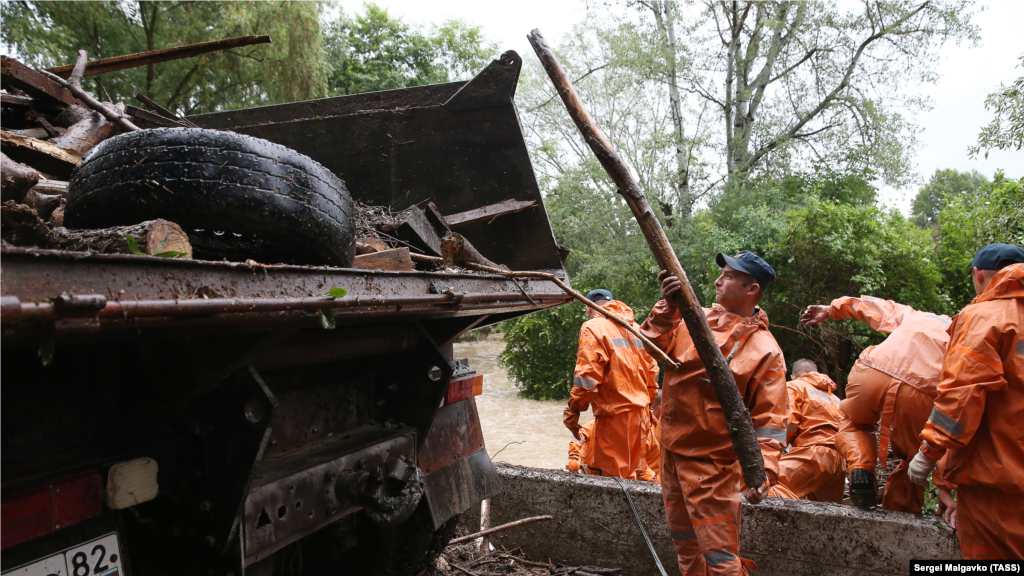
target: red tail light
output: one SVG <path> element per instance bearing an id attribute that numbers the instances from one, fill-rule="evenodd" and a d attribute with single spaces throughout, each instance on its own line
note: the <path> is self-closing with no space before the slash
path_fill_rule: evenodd
<path id="1" fill-rule="evenodd" d="M 22 492 L 3 497 L 0 506 L 0 551 L 47 534 L 59 529 L 99 515 L 103 506 L 103 492 L 101 475 L 96 471 L 89 471 Z"/>

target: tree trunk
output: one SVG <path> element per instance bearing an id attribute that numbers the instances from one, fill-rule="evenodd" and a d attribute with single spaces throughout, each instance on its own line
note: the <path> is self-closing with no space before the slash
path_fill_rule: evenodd
<path id="1" fill-rule="evenodd" d="M 99 251 L 107 253 L 133 253 L 127 239 L 128 235 L 135 239 L 138 249 L 148 255 L 171 251 L 183 253 L 185 258 L 192 258 L 192 249 L 187 236 L 177 224 L 164 220 L 157 219 L 130 226 L 122 226 L 102 229 L 80 230 L 70 230 L 66 228 L 56 228 L 50 235 L 49 246 L 56 249 L 76 251 Z"/>
<path id="2" fill-rule="evenodd" d="M 678 85 L 677 52 L 674 24 L 674 7 L 673 0 L 666 0 L 654 3 L 654 11 L 657 24 L 667 45 L 668 67 L 668 84 L 677 167 L 676 184 L 677 204 L 680 214 L 685 217 L 691 213 L 692 201 L 690 197 L 689 174 L 689 155 L 684 143 L 684 128 L 681 101 Z"/>
<path id="3" fill-rule="evenodd" d="M 109 121 L 95 110 L 84 119 L 68 128 L 64 133 L 50 140 L 51 144 L 80 156 L 102 141 L 115 135 L 120 132 L 120 127 L 116 124 Z M 119 102 L 116 107 L 119 112 L 124 112 L 124 105 Z"/>

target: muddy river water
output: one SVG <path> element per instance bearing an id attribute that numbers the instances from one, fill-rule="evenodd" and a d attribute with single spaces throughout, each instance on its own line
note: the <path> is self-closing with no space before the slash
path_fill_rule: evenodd
<path id="1" fill-rule="evenodd" d="M 505 345 L 498 334 L 490 334 L 487 339 L 479 342 L 455 343 L 454 348 L 455 358 L 468 358 L 470 367 L 484 375 L 483 392 L 476 399 L 487 450 L 494 460 L 535 467 L 564 469 L 567 462 L 567 449 L 572 436 L 562 423 L 562 411 L 566 405 L 566 401 L 535 401 L 519 397 L 517 388 L 509 379 L 504 369 L 498 367 L 498 357 Z M 593 418 L 589 411 L 582 415 L 581 424 Z"/>

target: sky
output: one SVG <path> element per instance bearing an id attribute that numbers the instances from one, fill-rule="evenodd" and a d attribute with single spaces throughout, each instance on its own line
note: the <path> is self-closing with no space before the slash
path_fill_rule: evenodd
<path id="1" fill-rule="evenodd" d="M 990 0 L 978 5 L 984 9 L 975 15 L 974 22 L 981 28 L 981 41 L 978 46 L 949 44 L 943 46 L 936 69 L 941 75 L 938 84 L 921 87 L 907 87 L 909 91 L 930 95 L 934 108 L 917 116 L 919 147 L 916 154 L 917 185 L 903 190 L 883 188 L 880 196 L 883 203 L 908 213 L 918 185 L 923 184 L 936 169 L 949 168 L 965 171 L 975 169 L 990 178 L 1001 167 L 1009 177 L 1024 178 L 1024 151 L 992 151 L 987 158 L 969 159 L 966 148 L 975 142 L 980 130 L 993 116 L 984 109 L 984 99 L 1002 83 L 1007 84 L 1024 73 L 1017 58 L 1024 52 L 1024 0 Z M 534 57 L 525 35 L 538 27 L 550 44 L 557 45 L 564 34 L 587 15 L 586 3 L 581 0 L 521 0 L 511 3 L 494 0 L 375 0 L 377 4 L 411 23 L 425 24 L 439 23 L 449 18 L 461 18 L 472 24 L 481 26 L 485 35 L 503 50 L 514 49 L 525 58 Z M 361 11 L 363 0 L 340 0 L 339 5 L 348 13 Z"/>

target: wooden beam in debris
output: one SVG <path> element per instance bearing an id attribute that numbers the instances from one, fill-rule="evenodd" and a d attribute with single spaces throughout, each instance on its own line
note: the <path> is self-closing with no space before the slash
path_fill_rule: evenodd
<path id="1" fill-rule="evenodd" d="M 414 270 L 409 248 L 399 248 L 384 251 L 355 256 L 352 268 L 361 269 L 399 271 L 410 271 Z"/>
<path id="2" fill-rule="evenodd" d="M 446 216 L 444 218 L 449 227 L 453 229 L 483 221 L 490 221 L 498 217 L 519 212 L 537 205 L 537 201 L 528 201 L 506 200 L 495 204 L 486 206 L 472 210 Z"/>
<path id="3" fill-rule="evenodd" d="M 129 105 L 125 108 L 126 114 L 137 120 L 141 120 L 162 127 L 187 127 L 183 123 L 170 119 L 158 114 Z"/>
<path id="4" fill-rule="evenodd" d="M 166 118 L 190 127 L 197 127 L 199 126 L 184 118 L 179 116 L 161 105 L 152 99 L 142 94 L 136 89 L 133 94 L 134 97 L 154 112 Z"/>
<path id="5" fill-rule="evenodd" d="M 4 131 L 0 131 L 0 149 L 13 160 L 26 164 L 45 174 L 68 180 L 73 169 L 80 161 L 80 157 L 45 141 L 29 137 L 20 136 Z"/>
<path id="6" fill-rule="evenodd" d="M 3 55 L 0 59 L 0 76 L 5 87 L 10 86 L 18 89 L 33 97 L 48 103 L 69 106 L 78 102 L 74 95 L 65 88 L 31 68 L 12 58 Z"/>
<path id="7" fill-rule="evenodd" d="M 271 37 L 267 35 L 259 36 L 245 36 L 162 49 L 101 59 L 87 62 L 84 74 L 87 76 L 125 69 L 139 67 L 166 61 L 192 57 L 211 52 L 252 45 L 272 43 Z M 48 69 L 47 71 L 66 79 L 70 77 L 75 64 L 70 64 Z"/>

